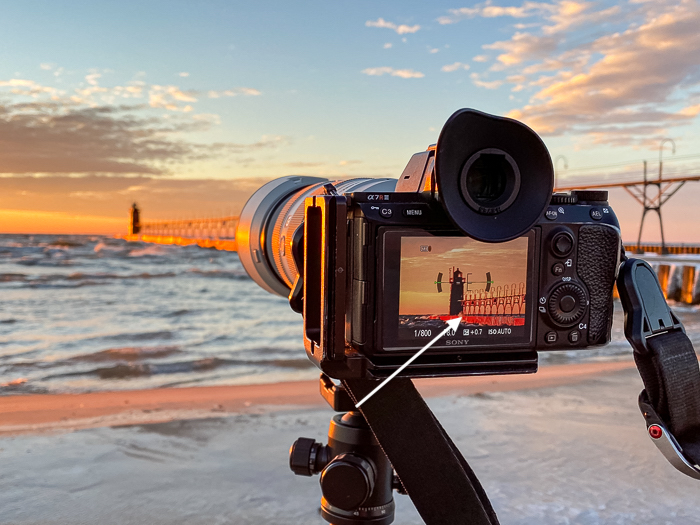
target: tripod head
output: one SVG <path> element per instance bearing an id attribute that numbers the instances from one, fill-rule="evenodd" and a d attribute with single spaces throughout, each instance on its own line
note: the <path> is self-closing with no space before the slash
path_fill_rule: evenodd
<path id="1" fill-rule="evenodd" d="M 335 384 L 327 375 L 321 373 L 320 386 L 322 395 L 334 411 L 346 413 L 333 415 L 328 434 L 328 444 L 324 445 L 309 438 L 298 438 L 290 449 L 290 468 L 296 475 L 311 476 L 320 472 L 320 483 L 323 495 L 321 503 L 322 517 L 333 525 L 360 525 L 368 523 L 380 525 L 388 525 L 394 521 L 394 511 L 393 488 L 402 493 L 402 487 L 390 463 L 361 413 L 354 409 L 354 404 L 344 388 Z"/>

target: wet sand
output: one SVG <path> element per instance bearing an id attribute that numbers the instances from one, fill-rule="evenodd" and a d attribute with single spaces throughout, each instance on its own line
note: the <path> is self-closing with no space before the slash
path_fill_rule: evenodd
<path id="1" fill-rule="evenodd" d="M 64 396 L 23 396 L 4 398 L 0 416 L 7 434 L 0 441 L 0 522 L 18 524 L 223 524 L 250 525 L 263 523 L 320 524 L 318 478 L 295 477 L 287 468 L 287 451 L 299 435 L 324 440 L 332 412 L 319 399 L 316 382 L 289 385 L 184 389 L 136 392 Z M 678 473 L 659 454 L 647 436 L 635 401 L 642 384 L 630 362 L 543 368 L 537 375 L 418 382 L 430 405 L 482 481 L 504 525 L 700 524 L 697 505 L 700 484 Z M 407 496 L 397 496 L 396 524 L 422 524 Z M 158 398 L 168 419 L 147 423 L 137 411 L 158 409 Z M 152 422 L 163 416 L 145 412 Z M 63 416 L 51 416 L 53 409 Z"/>
<path id="2" fill-rule="evenodd" d="M 83 394 L 23 395 L 0 397 L 0 435 L 68 430 L 130 424 L 142 424 L 207 417 L 224 413 L 240 413 L 265 407 L 269 410 L 292 406 L 326 406 L 319 394 L 318 380 L 282 383 L 238 386 L 222 386 L 101 392 Z M 417 387 L 425 397 L 432 397 L 453 394 L 473 394 L 483 392 L 519 390 L 560 385 L 583 380 L 589 377 L 634 367 L 632 360 L 611 362 L 585 363 L 543 367 L 537 374 L 523 375 L 469 377 L 416 380 Z"/>

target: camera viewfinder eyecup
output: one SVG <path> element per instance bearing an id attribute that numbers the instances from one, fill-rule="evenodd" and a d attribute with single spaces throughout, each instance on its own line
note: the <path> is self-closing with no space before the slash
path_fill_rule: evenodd
<path id="1" fill-rule="evenodd" d="M 435 159 L 435 175 L 440 203 L 451 220 L 465 234 L 483 242 L 502 242 L 514 239 L 528 232 L 543 214 L 551 199 L 554 179 L 551 158 L 543 142 L 533 130 L 518 121 L 486 114 L 472 109 L 462 109 L 452 115 L 442 129 L 437 144 Z"/>

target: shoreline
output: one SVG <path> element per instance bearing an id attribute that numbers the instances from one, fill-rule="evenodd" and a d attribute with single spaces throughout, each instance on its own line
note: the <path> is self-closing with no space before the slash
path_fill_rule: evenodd
<path id="1" fill-rule="evenodd" d="M 235 413 L 255 413 L 294 409 L 301 406 L 325 406 L 319 392 L 319 384 L 316 380 L 252 385 L 212 386 L 113 391 L 75 394 L 31 394 L 0 397 L 0 436 L 53 432 L 68 432 L 81 429 L 111 426 L 125 426 L 139 424 L 161 423 L 175 420 L 212 418 Z M 597 376 L 629 369 L 635 366 L 633 360 L 555 365 L 543 367 L 536 374 L 416 379 L 416 386 L 425 398 L 452 395 L 472 395 L 485 392 L 500 392 L 541 388 L 572 384 Z"/>

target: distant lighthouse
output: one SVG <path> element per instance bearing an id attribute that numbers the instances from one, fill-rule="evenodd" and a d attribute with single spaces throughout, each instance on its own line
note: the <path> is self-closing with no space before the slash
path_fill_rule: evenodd
<path id="1" fill-rule="evenodd" d="M 141 229 L 140 220 L 140 211 L 136 203 L 133 203 L 130 212 L 129 230 L 128 233 L 130 235 L 138 235 Z"/>
<path id="2" fill-rule="evenodd" d="M 449 315 L 461 315 L 463 310 L 464 288 L 465 280 L 464 282 L 463 274 L 457 267 L 453 272 L 452 281 L 450 289 L 450 304 Z"/>

